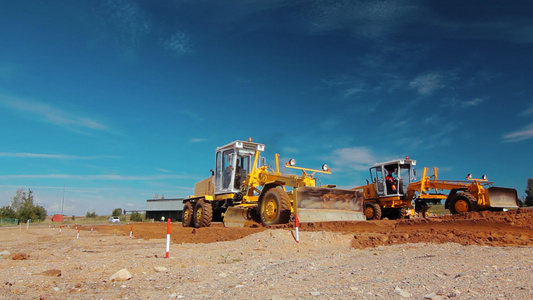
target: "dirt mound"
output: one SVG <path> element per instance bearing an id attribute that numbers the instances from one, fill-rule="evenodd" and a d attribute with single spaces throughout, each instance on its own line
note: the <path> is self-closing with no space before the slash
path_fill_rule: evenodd
<path id="1" fill-rule="evenodd" d="M 519 209 L 506 212 L 492 212 L 488 211 L 467 213 L 467 214 L 442 216 L 437 218 L 401 220 L 392 221 L 387 220 L 360 222 L 335 222 L 302 224 L 302 230 L 342 232 L 355 235 L 351 245 L 358 249 L 388 245 L 411 243 L 444 243 L 451 242 L 466 245 L 501 246 L 533 246 L 533 209 Z"/>
<path id="2" fill-rule="evenodd" d="M 451 242 L 466 245 L 505 246 L 533 246 L 533 209 L 519 209 L 506 212 L 491 212 L 487 211 L 456 215 L 450 215 L 425 219 L 364 221 L 354 222 L 328 222 L 304 223 L 300 225 L 300 231 L 325 231 L 336 232 L 353 235 L 352 247 L 361 248 L 410 243 L 446 243 Z M 293 230 L 294 224 L 266 227 L 224 228 L 221 223 L 213 223 L 211 227 L 198 229 L 183 227 L 179 224 L 171 224 L 171 238 L 173 243 L 208 243 L 237 240 L 251 234 L 271 228 Z M 167 223 L 135 223 L 131 224 L 93 226 L 94 230 L 117 235 L 130 235 L 130 230 L 135 238 L 151 239 L 166 238 Z M 82 230 L 90 230 L 86 225 Z"/>
<path id="3" fill-rule="evenodd" d="M 171 239 L 173 243 L 211 243 L 216 242 L 237 240 L 254 233 L 260 232 L 267 229 L 263 227 L 227 228 L 220 223 L 212 223 L 210 227 L 198 228 L 184 227 L 179 223 L 173 223 L 171 226 Z M 166 239 L 167 229 L 167 223 L 138 223 L 114 225 L 106 225 L 84 226 L 81 230 L 95 230 L 103 233 L 124 236 L 129 235 L 131 230 L 132 237 L 146 239 Z"/>

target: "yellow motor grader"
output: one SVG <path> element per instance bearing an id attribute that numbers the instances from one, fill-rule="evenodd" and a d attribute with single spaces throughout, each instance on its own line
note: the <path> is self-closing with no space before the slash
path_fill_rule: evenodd
<path id="1" fill-rule="evenodd" d="M 215 168 L 211 170 L 211 176 L 195 184 L 194 194 L 183 200 L 184 205 L 182 217 L 182 223 L 184 227 L 208 227 L 212 221 L 222 221 L 226 227 L 242 227 L 247 221 L 255 221 L 265 226 L 288 223 L 292 219 L 297 218 L 301 222 L 344 221 L 365 220 L 363 212 L 363 196 L 359 191 L 338 189 L 331 185 L 327 186 L 317 186 L 317 180 L 314 176 L 315 173 L 331 173 L 327 165 L 323 165 L 322 170 L 318 170 L 296 167 L 293 159 L 286 163 L 286 167 L 302 171 L 302 175 L 281 174 L 279 170 L 279 155 L 275 154 L 275 170 L 268 166 L 265 158 L 260 155 L 265 149 L 266 145 L 249 141 L 235 141 L 216 149 L 215 160 Z"/>
<path id="2" fill-rule="evenodd" d="M 425 214 L 429 203 L 439 203 L 444 200 L 444 206 L 453 214 L 484 210 L 500 211 L 506 208 L 519 208 L 517 192 L 515 189 L 491 186 L 495 183 L 488 181 L 485 175 L 480 179 L 473 179 L 470 173 L 465 180 L 439 180 L 436 167 L 432 176 L 427 176 L 427 168 L 424 168 L 421 179 L 417 181 L 415 167 L 417 161 L 407 158 L 376 164 L 370 168 L 371 181 L 366 185 L 353 189 L 364 193 L 365 201 L 365 215 L 367 220 L 380 219 L 386 217 L 390 219 L 404 218 L 415 213 Z M 442 191 L 450 191 L 443 194 Z"/>

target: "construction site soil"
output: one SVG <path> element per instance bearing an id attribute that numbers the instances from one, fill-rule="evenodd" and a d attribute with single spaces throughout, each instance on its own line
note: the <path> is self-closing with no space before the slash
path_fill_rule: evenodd
<path id="1" fill-rule="evenodd" d="M 533 209 L 521 209 L 504 212 L 493 212 L 487 211 L 456 215 L 450 215 L 428 218 L 419 218 L 400 220 L 382 220 L 351 222 L 336 222 L 302 223 L 299 228 L 300 231 L 321 231 L 334 232 L 353 235 L 351 246 L 359 249 L 387 245 L 411 243 L 458 243 L 462 245 L 509 246 L 533 246 Z M 213 223 L 210 227 L 198 228 L 183 227 L 179 224 L 171 224 L 171 239 L 173 243 L 209 243 L 236 240 L 255 233 L 270 229 L 294 229 L 294 223 L 267 227 L 251 222 L 240 228 L 225 228 L 222 223 Z M 126 236 L 135 231 L 135 238 L 152 239 L 159 239 L 166 238 L 167 228 L 167 223 L 131 223 L 133 224 L 85 226 L 84 230 L 94 229 L 100 232 Z"/>
<path id="2" fill-rule="evenodd" d="M 265 228 L 252 222 L 243 228 L 225 228 L 218 222 L 207 228 L 185 228 L 179 223 L 171 223 L 170 241 L 167 245 L 167 222 L 97 225 L 39 225 L 25 224 L 14 227 L 0 227 L 0 299 L 263 299 L 267 300 L 300 299 L 533 299 L 533 209 L 519 209 L 506 212 L 485 212 L 403 220 L 383 220 L 352 222 L 333 222 L 300 224 L 297 244 L 294 224 Z"/>

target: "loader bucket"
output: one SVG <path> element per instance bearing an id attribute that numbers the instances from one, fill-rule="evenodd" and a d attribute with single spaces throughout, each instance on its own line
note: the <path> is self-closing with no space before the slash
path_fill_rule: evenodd
<path id="1" fill-rule="evenodd" d="M 489 207 L 496 208 L 518 208 L 519 206 L 517 193 L 516 189 L 499 187 L 489 187 L 488 190 Z"/>
<path id="2" fill-rule="evenodd" d="M 224 214 L 223 222 L 225 227 L 243 227 L 245 226 L 245 222 L 249 219 L 248 214 L 249 216 L 249 208 L 241 206 L 233 206 L 228 208 Z"/>
<path id="3" fill-rule="evenodd" d="M 364 206 L 364 199 L 363 195 L 360 191 L 352 190 L 346 190 L 333 188 L 311 187 L 301 187 L 295 189 L 296 199 L 296 211 L 299 221 L 303 223 L 314 222 L 343 221 L 358 221 L 367 220 L 363 212 Z"/>

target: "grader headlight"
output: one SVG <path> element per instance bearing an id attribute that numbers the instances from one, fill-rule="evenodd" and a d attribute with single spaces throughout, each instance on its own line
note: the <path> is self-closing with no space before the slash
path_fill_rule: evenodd
<path id="1" fill-rule="evenodd" d="M 330 170 L 329 166 L 327 164 L 323 164 L 322 167 L 322 171 L 327 172 L 331 171 Z"/>
<path id="2" fill-rule="evenodd" d="M 484 180 L 488 180 L 488 177 L 486 175 L 482 175 L 481 179 Z"/>
<path id="3" fill-rule="evenodd" d="M 467 173 L 466 179 L 468 180 L 472 179 L 472 175 L 470 172 L 468 175 Z"/>
<path id="4" fill-rule="evenodd" d="M 295 166 L 296 164 L 296 160 L 294 159 L 290 159 L 287 163 L 288 166 Z"/>

